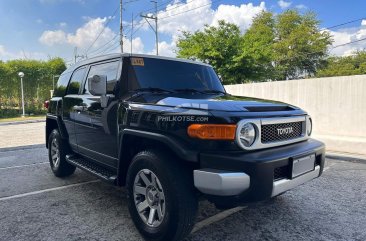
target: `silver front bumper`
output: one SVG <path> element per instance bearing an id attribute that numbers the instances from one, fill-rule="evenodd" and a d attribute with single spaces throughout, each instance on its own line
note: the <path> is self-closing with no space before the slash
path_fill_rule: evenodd
<path id="1" fill-rule="evenodd" d="M 200 192 L 211 195 L 224 196 L 232 196 L 237 195 L 250 188 L 250 176 L 243 172 L 230 172 L 221 170 L 211 169 L 201 169 L 199 170 L 194 170 L 194 185 Z M 298 177 L 293 179 L 284 179 L 277 181 L 273 182 L 273 187 L 271 197 L 276 196 L 280 194 L 304 183 L 318 177 L 320 173 L 320 166 L 316 166 L 314 170 Z"/>
<path id="2" fill-rule="evenodd" d="M 272 192 L 272 197 L 276 196 L 295 187 L 300 185 L 313 179 L 318 177 L 320 173 L 320 166 L 316 166 L 314 170 L 293 179 L 284 179 L 277 181 L 274 182 Z"/>
<path id="3" fill-rule="evenodd" d="M 228 196 L 237 195 L 241 193 L 250 187 L 250 176 L 242 172 L 229 172 L 220 170 L 210 169 L 201 169 L 199 170 L 194 170 L 194 184 L 197 189 L 203 193 L 213 195 L 224 196 Z"/>

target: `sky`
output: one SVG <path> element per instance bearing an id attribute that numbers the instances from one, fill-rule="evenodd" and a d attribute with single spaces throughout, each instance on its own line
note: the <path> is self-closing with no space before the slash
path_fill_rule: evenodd
<path id="1" fill-rule="evenodd" d="M 74 62 L 74 52 L 76 46 L 78 55 L 91 57 L 108 53 L 119 52 L 119 0 L 0 0 L 0 60 L 21 59 L 46 59 L 54 57 L 63 57 L 68 64 Z M 362 0 L 278 0 L 157 0 L 158 12 L 159 54 L 166 56 L 175 56 L 176 42 L 182 31 L 194 31 L 203 29 L 205 24 L 215 26 L 219 20 L 225 20 L 238 25 L 243 33 L 251 26 L 253 16 L 264 10 L 280 13 L 288 9 L 296 9 L 301 12 L 312 11 L 316 13 L 321 23 L 321 28 L 327 28 L 357 19 L 357 21 L 327 30 L 331 32 L 334 40 L 334 46 L 366 38 L 366 1 Z M 124 34 L 124 52 L 131 52 L 131 32 L 132 34 L 132 53 L 155 54 L 155 36 L 154 32 L 140 15 L 141 13 L 147 15 L 154 13 L 154 4 L 149 0 L 124 0 L 123 18 Z M 351 55 L 355 50 L 366 48 L 366 41 L 359 42 L 331 49 L 331 55 Z M 132 30 L 132 18 L 134 25 L 134 30 Z M 151 22 L 153 27 L 155 22 Z"/>

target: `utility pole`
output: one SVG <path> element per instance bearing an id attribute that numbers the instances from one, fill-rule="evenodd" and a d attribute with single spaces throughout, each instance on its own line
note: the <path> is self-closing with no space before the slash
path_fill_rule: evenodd
<path id="1" fill-rule="evenodd" d="M 123 53 L 123 14 L 122 16 L 123 8 L 123 0 L 120 0 L 120 41 L 121 53 Z"/>
<path id="2" fill-rule="evenodd" d="M 133 51 L 133 37 L 134 25 L 134 21 L 133 12 L 131 15 L 131 28 L 130 43 L 131 46 L 129 47 L 131 48 L 130 50 L 131 55 Z"/>
<path id="3" fill-rule="evenodd" d="M 156 55 L 159 55 L 158 48 L 158 16 L 157 1 L 154 0 L 150 2 L 153 2 L 155 5 L 155 16 L 141 15 L 143 14 L 139 15 L 145 19 L 145 20 L 149 25 L 151 29 L 155 32 L 156 46 Z M 155 21 L 155 28 L 152 26 L 148 19 L 151 19 Z"/>
<path id="4" fill-rule="evenodd" d="M 78 55 L 77 52 L 77 47 L 75 47 L 74 50 L 74 63 L 76 63 L 78 58 L 87 58 L 87 55 Z"/>

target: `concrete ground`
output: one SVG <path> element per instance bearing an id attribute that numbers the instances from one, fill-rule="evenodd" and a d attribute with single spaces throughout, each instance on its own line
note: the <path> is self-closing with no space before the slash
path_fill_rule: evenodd
<path id="1" fill-rule="evenodd" d="M 126 204 L 126 193 L 124 188 L 118 188 L 99 181 L 84 172 L 77 170 L 75 174 L 68 178 L 61 179 L 54 177 L 47 162 L 47 153 L 44 147 L 21 150 L 0 152 L 0 240 L 142 240 L 129 216 Z M 226 218 L 220 219 L 221 211 L 206 201 L 200 203 L 199 217 L 197 219 L 199 230 L 189 236 L 186 240 L 323 240 L 366 240 L 366 185 L 366 163 L 358 161 L 343 161 L 335 159 L 327 159 L 327 168 L 323 176 L 272 200 L 239 209 Z M 207 224 L 206 220 L 213 216 Z"/>
<path id="2" fill-rule="evenodd" d="M 45 143 L 45 122 L 37 122 L 35 123 L 28 123 L 5 125 L 0 125 L 0 149 L 6 148 L 41 144 Z"/>
<path id="3" fill-rule="evenodd" d="M 100 181 L 78 169 L 73 176 L 62 179 L 56 178 L 52 173 L 48 164 L 46 148 L 37 146 L 26 147 L 22 151 L 22 147 L 10 148 L 0 150 L 0 240 L 14 241 L 25 240 L 142 240 L 131 220 L 127 209 L 125 189 L 115 187 Z M 300 240 L 366 240 L 366 161 L 334 156 L 327 160 L 324 174 L 319 178 L 314 180 L 271 200 L 227 211 L 220 211 L 207 201 L 201 201 L 195 230 L 186 240 L 198 240 Z"/>

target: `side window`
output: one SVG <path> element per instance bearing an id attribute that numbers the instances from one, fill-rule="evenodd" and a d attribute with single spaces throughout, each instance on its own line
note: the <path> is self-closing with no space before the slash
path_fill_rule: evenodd
<path id="1" fill-rule="evenodd" d="M 113 61 L 115 62 L 110 62 L 91 66 L 90 70 L 88 74 L 87 81 L 86 81 L 84 93 L 89 93 L 88 88 L 88 78 L 89 78 L 95 75 L 103 75 L 107 76 L 107 93 L 111 94 L 112 92 L 113 94 L 119 75 L 118 76 L 120 61 Z"/>
<path id="2" fill-rule="evenodd" d="M 62 73 L 58 80 L 56 87 L 54 91 L 53 96 L 58 97 L 64 96 L 66 91 L 67 86 L 71 76 L 71 73 L 72 72 Z"/>
<path id="3" fill-rule="evenodd" d="M 72 76 L 67 90 L 67 94 L 78 94 L 81 84 L 82 83 L 86 68 L 85 67 L 75 70 Z"/>

